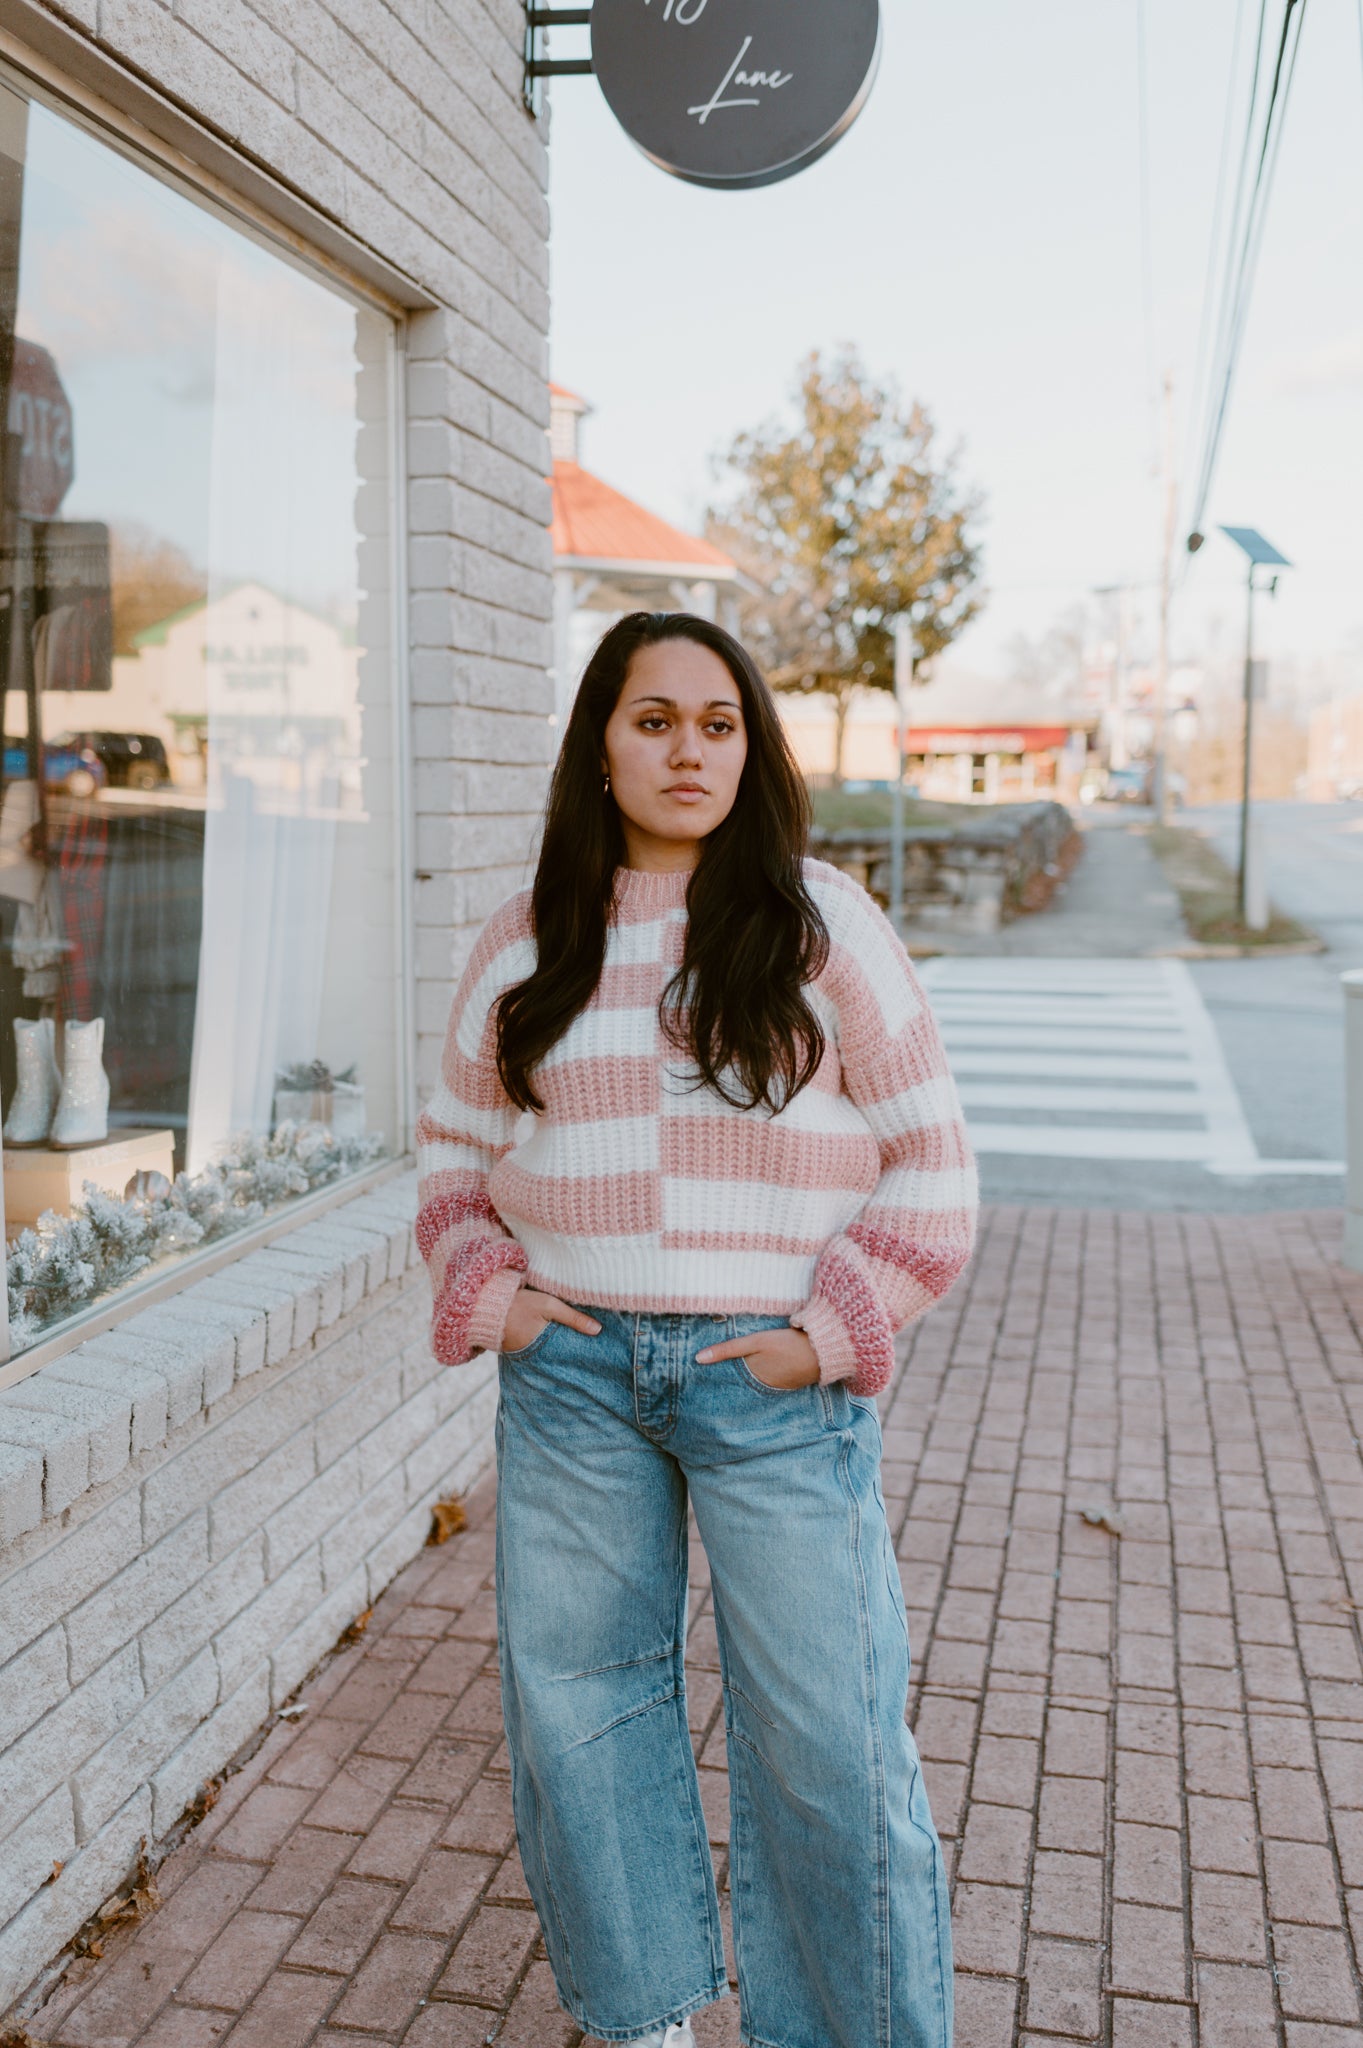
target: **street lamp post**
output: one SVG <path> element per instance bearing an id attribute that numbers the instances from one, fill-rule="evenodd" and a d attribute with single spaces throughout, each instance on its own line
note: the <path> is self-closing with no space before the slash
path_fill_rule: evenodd
<path id="1" fill-rule="evenodd" d="M 909 693 L 912 685 L 915 645 L 911 618 L 899 614 L 894 623 L 895 774 L 892 789 L 890 901 L 890 919 L 897 934 L 902 930 L 904 907 L 904 762 Z"/>
<path id="2" fill-rule="evenodd" d="M 1244 699 L 1242 781 L 1237 897 L 1239 919 L 1247 928 L 1262 929 L 1268 922 L 1267 905 L 1256 860 L 1252 808 L 1253 719 L 1256 690 L 1256 667 L 1254 655 L 1254 600 L 1256 593 L 1255 571 L 1261 567 L 1282 568 L 1292 564 L 1255 529 L 1223 526 L 1221 530 L 1248 557 L 1246 641 L 1243 688 Z M 1271 594 L 1276 588 L 1276 573 L 1267 586 Z"/>

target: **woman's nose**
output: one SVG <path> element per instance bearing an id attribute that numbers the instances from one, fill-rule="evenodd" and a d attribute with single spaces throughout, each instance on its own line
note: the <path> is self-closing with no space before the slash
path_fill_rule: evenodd
<path id="1" fill-rule="evenodd" d="M 677 732 L 672 753 L 672 761 L 675 766 L 687 766 L 698 765 L 703 757 L 703 747 L 701 737 L 698 730 L 682 728 Z"/>

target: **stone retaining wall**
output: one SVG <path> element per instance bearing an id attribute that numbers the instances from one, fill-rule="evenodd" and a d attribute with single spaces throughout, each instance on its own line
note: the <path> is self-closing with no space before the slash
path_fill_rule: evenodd
<path id="1" fill-rule="evenodd" d="M 1044 802 L 991 809 L 976 823 L 906 827 L 905 835 L 904 894 L 907 920 L 917 926 L 975 933 L 989 933 L 1014 916 L 1044 906 L 1057 882 L 1072 868 L 1083 843 L 1067 809 L 1059 803 Z M 861 882 L 884 906 L 890 896 L 890 838 L 888 830 L 845 828 L 812 833 L 812 850 Z"/>
<path id="2" fill-rule="evenodd" d="M 409 1174 L 308 1223 L 0 1394 L 0 2012 L 4 2011 L 128 1874 L 143 1840 L 154 1843 L 426 1541 L 434 1499 L 467 1486 L 489 1459 L 496 1390 L 493 1361 L 450 1373 L 428 1351 L 429 1285 L 414 1244 L 415 1176 Z"/>

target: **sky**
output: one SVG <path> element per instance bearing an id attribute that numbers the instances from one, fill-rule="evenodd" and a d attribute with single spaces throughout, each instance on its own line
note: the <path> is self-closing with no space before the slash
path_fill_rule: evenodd
<path id="1" fill-rule="evenodd" d="M 355 600 L 356 311 L 351 302 L 42 105 L 32 104 L 27 119 L 18 316 L 18 333 L 50 351 L 71 403 L 76 469 L 61 516 L 136 528 L 178 545 L 215 591 L 255 577 L 298 602 L 350 616 Z"/>
<path id="2" fill-rule="evenodd" d="M 1183 496 L 1199 437 L 1192 404 L 1227 103 L 1235 151 L 1243 135 L 1254 0 L 1144 0 L 1148 90 L 1149 292 L 1145 285 L 1137 49 L 1140 1 L 883 0 L 885 50 L 867 111 L 827 158 L 784 184 L 739 194 L 704 191 L 655 170 L 622 134 L 590 77 L 555 82 L 551 124 L 553 374 L 596 406 L 583 434 L 586 465 L 676 523 L 695 528 L 716 491 L 711 459 L 737 432 L 781 411 L 807 352 L 855 343 L 870 369 L 926 405 L 988 501 L 984 537 L 989 604 L 954 650 L 963 667 L 1006 674 L 1014 635 L 1036 636 L 1098 586 L 1132 583 L 1148 624 L 1160 558 L 1159 389 L 1173 375 L 1176 467 Z M 1260 606 L 1262 652 L 1331 666 L 1363 683 L 1363 0 L 1300 0 L 1307 12 L 1244 349 L 1206 524 L 1258 525 L 1292 562 L 1274 601 Z M 1174 617 L 1175 660 L 1239 647 L 1245 566 L 1230 544 L 1214 534 L 1194 562 L 1181 554 Z M 563 31 L 554 54 L 576 53 Z"/>

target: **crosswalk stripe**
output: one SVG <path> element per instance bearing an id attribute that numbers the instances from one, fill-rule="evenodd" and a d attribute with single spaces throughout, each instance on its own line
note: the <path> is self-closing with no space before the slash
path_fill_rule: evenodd
<path id="1" fill-rule="evenodd" d="M 1077 1079 L 1069 1085 L 1049 1086 L 1035 1082 L 1023 1084 L 964 1081 L 958 1089 L 966 1110 L 1007 1109 L 1026 1111 L 1052 1111 L 1115 1112 L 1154 1115 L 1199 1115 L 1201 1107 L 1195 1086 L 1191 1081 L 1185 1087 L 1165 1089 L 1090 1085 Z"/>
<path id="2" fill-rule="evenodd" d="M 1259 1157 L 1214 1027 L 1185 963 L 1173 960 L 1052 961 L 938 957 L 921 970 L 961 1091 L 969 1129 L 977 1151 L 1059 1158 L 1194 1162 L 1228 1172 L 1256 1170 Z"/>

